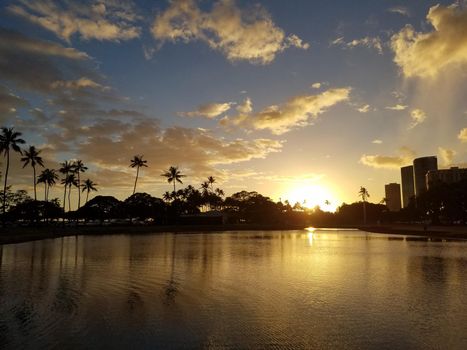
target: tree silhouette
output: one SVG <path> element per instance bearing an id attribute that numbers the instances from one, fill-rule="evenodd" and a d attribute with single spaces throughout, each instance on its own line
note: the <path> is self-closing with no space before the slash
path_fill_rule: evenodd
<path id="1" fill-rule="evenodd" d="M 19 137 L 23 134 L 19 132 L 14 131 L 14 128 L 10 128 L 2 127 L 0 137 L 0 151 L 6 159 L 6 166 L 4 183 L 3 196 L 3 215 L 6 211 L 6 195 L 8 174 L 9 170 L 10 158 L 10 150 L 23 154 L 19 145 L 25 143 L 25 141 Z"/>
<path id="2" fill-rule="evenodd" d="M 87 192 L 86 197 L 86 204 L 88 201 L 89 193 L 92 191 L 98 191 L 96 187 L 97 185 L 92 180 L 88 179 L 87 178 L 81 186 L 82 188 L 82 192 L 86 191 Z"/>
<path id="3" fill-rule="evenodd" d="M 29 146 L 29 148 L 28 149 L 23 151 L 23 155 L 25 155 L 20 159 L 23 163 L 23 168 L 30 164 L 33 169 L 33 178 L 34 194 L 34 198 L 35 202 L 37 200 L 36 181 L 36 165 L 40 165 L 38 166 L 44 167 L 42 157 L 40 156 L 39 155 L 41 151 L 36 149 L 35 146 Z"/>
<path id="4" fill-rule="evenodd" d="M 361 186 L 359 191 L 358 193 L 361 198 L 362 198 L 363 204 L 363 221 L 365 225 L 366 223 L 366 201 L 370 196 L 370 195 L 365 187 Z"/>
<path id="5" fill-rule="evenodd" d="M 44 198 L 47 203 L 48 201 L 49 191 L 50 187 L 54 186 L 59 177 L 58 176 L 58 175 L 54 169 L 49 169 L 47 168 L 42 171 L 39 175 L 37 179 L 37 183 L 44 183 L 45 194 Z"/>
<path id="6" fill-rule="evenodd" d="M 69 211 L 71 211 L 71 190 L 72 186 L 78 187 L 77 179 L 75 173 L 73 172 L 71 172 L 62 179 L 61 183 L 65 185 L 65 187 L 68 187 L 68 201 Z"/>
<path id="7" fill-rule="evenodd" d="M 73 164 L 68 161 L 64 161 L 66 162 L 60 163 L 61 167 L 58 171 L 64 175 L 64 177 L 61 182 L 63 185 L 64 183 L 64 191 L 63 206 L 63 210 L 65 213 L 66 209 L 66 199 L 67 189 L 68 185 L 66 181 L 67 176 L 73 171 Z"/>
<path id="8" fill-rule="evenodd" d="M 77 184 L 78 188 L 81 188 L 80 175 L 81 172 L 84 172 L 83 173 L 88 169 L 81 160 L 76 160 L 73 165 L 74 166 L 74 170 L 77 174 Z M 81 191 L 78 190 L 78 210 L 80 207 Z"/>
<path id="9" fill-rule="evenodd" d="M 211 189 L 213 192 L 214 188 L 213 190 L 213 185 L 216 181 L 216 180 L 213 176 L 209 176 L 207 180 L 210 186 L 211 186 Z"/>
<path id="10" fill-rule="evenodd" d="M 174 193 L 176 190 L 176 182 L 183 184 L 183 183 L 181 180 L 181 178 L 187 176 L 182 174 L 181 173 L 178 168 L 178 167 L 171 166 L 168 170 L 168 171 L 160 175 L 167 178 L 168 183 L 172 183 L 173 182 L 174 189 Z"/>
<path id="11" fill-rule="evenodd" d="M 139 171 L 140 167 L 147 167 L 146 163 L 148 162 L 145 160 L 143 160 L 143 155 L 135 155 L 133 159 L 129 161 L 131 162 L 130 167 L 134 168 L 136 167 L 137 169 L 135 181 L 134 186 L 133 194 L 135 194 L 137 182 L 139 174 Z"/>

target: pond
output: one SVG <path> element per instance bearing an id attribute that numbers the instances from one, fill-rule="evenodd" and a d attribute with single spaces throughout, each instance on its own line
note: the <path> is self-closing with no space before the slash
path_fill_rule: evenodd
<path id="1" fill-rule="evenodd" d="M 305 231 L 261 231 L 179 234 L 76 236 L 0 246 L 0 347 L 9 349 L 70 348 L 241 348 L 394 349 L 467 348 L 467 242 L 433 242 L 417 237 L 384 235 L 354 231 L 323 230 Z"/>

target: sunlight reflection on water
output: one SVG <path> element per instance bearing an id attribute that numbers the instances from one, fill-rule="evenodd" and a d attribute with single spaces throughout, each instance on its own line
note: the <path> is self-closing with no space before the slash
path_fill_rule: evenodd
<path id="1" fill-rule="evenodd" d="M 205 347 L 236 348 L 434 348 L 467 348 L 467 335 L 464 330 L 467 319 L 466 292 L 467 288 L 467 242 L 430 242 L 412 237 L 369 234 L 358 231 L 336 231 L 309 229 L 302 231 L 264 231 L 188 234 L 86 236 L 70 237 L 11 245 L 0 246 L 0 344 L 5 348 L 201 348 Z"/>

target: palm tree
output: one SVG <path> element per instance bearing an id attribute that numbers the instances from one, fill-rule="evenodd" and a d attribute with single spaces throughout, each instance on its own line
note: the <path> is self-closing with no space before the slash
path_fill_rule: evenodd
<path id="1" fill-rule="evenodd" d="M 25 141 L 19 137 L 23 134 L 19 132 L 14 131 L 14 128 L 8 128 L 4 127 L 1 128 L 0 141 L 0 151 L 6 158 L 6 166 L 4 183 L 3 196 L 3 215 L 6 211 L 6 194 L 8 173 L 9 169 L 10 157 L 10 149 L 21 154 L 23 154 L 19 145 L 25 143 Z"/>
<path id="2" fill-rule="evenodd" d="M 65 211 L 66 203 L 66 199 L 67 189 L 68 185 L 65 180 L 66 180 L 67 176 L 73 171 L 73 164 L 68 161 L 64 161 L 66 162 L 60 163 L 61 167 L 58 171 L 64 175 L 64 177 L 61 182 L 63 185 L 64 183 L 64 191 L 63 208 L 64 213 Z"/>
<path id="3" fill-rule="evenodd" d="M 35 202 L 37 199 L 36 184 L 36 165 L 38 165 L 42 167 L 44 167 L 43 161 L 41 156 L 38 155 L 42 152 L 41 151 L 36 149 L 35 146 L 29 146 L 29 148 L 23 152 L 24 157 L 20 158 L 23 163 L 23 168 L 30 164 L 33 169 L 33 176 L 34 194 L 34 198 Z"/>
<path id="4" fill-rule="evenodd" d="M 71 211 L 71 190 L 72 186 L 78 187 L 78 185 L 75 173 L 73 172 L 67 174 L 61 181 L 61 183 L 65 185 L 65 187 L 69 187 L 68 192 L 68 201 L 69 211 Z"/>
<path id="5" fill-rule="evenodd" d="M 172 200 L 172 194 L 168 191 L 166 191 L 163 195 L 163 197 L 164 201 L 169 202 Z"/>
<path id="6" fill-rule="evenodd" d="M 86 179 L 81 187 L 82 187 L 82 192 L 86 191 L 87 192 L 86 197 L 86 204 L 88 201 L 88 197 L 90 192 L 93 191 L 98 191 L 96 187 L 97 185 L 92 180 L 88 179 Z"/>
<path id="7" fill-rule="evenodd" d="M 129 161 L 131 162 L 130 167 L 134 168 L 135 166 L 137 169 L 136 178 L 135 180 L 133 194 L 135 193 L 136 189 L 137 182 L 139 174 L 139 171 L 140 167 L 147 167 L 146 163 L 148 162 L 145 160 L 143 160 L 143 155 L 135 155 L 133 159 Z"/>
<path id="8" fill-rule="evenodd" d="M 213 176 L 209 176 L 207 180 L 211 187 L 212 192 L 213 190 L 213 185 L 216 181 L 214 177 Z"/>
<path id="9" fill-rule="evenodd" d="M 77 180 L 78 188 L 81 188 L 80 175 L 81 172 L 84 172 L 83 173 L 88 169 L 81 160 L 76 160 L 74 163 L 74 170 L 77 174 Z M 78 210 L 80 207 L 80 197 L 81 193 L 82 192 L 78 191 Z"/>
<path id="10" fill-rule="evenodd" d="M 366 201 L 370 196 L 370 195 L 365 187 L 361 186 L 359 191 L 358 193 L 361 198 L 362 198 L 363 204 L 363 219 L 365 225 L 366 223 Z"/>
<path id="11" fill-rule="evenodd" d="M 178 167 L 171 166 L 168 170 L 168 171 L 160 175 L 166 177 L 168 182 L 169 183 L 173 182 L 174 189 L 174 193 L 176 190 L 176 182 L 183 184 L 183 183 L 181 180 L 181 178 L 187 176 L 182 174 L 181 173 L 178 168 Z"/>
<path id="12" fill-rule="evenodd" d="M 44 198 L 47 203 L 48 200 L 49 192 L 50 186 L 51 188 L 55 184 L 58 179 L 58 175 L 54 169 L 49 169 L 47 168 L 42 171 L 39 175 L 37 179 L 37 183 L 44 183 L 45 194 L 45 198 Z"/>

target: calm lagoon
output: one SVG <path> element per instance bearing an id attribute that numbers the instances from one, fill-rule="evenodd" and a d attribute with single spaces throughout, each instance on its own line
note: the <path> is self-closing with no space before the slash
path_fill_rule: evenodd
<path id="1" fill-rule="evenodd" d="M 77 236 L 0 246 L 0 347 L 8 349 L 71 348 L 199 348 L 382 349 L 467 349 L 467 242 L 433 242 L 413 237 L 372 234 L 359 231 L 317 231 L 264 231 L 182 234 Z"/>

